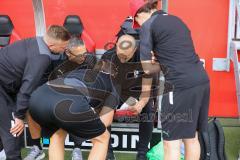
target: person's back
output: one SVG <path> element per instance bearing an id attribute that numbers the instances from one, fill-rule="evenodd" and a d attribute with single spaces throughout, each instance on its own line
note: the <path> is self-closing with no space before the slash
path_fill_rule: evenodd
<path id="1" fill-rule="evenodd" d="M 22 82 L 22 79 L 24 75 L 24 72 L 27 72 L 28 67 L 32 67 L 35 65 L 40 66 L 42 66 L 35 70 L 36 72 L 40 71 L 40 73 L 46 69 L 50 63 L 50 59 L 49 56 L 45 55 L 41 55 L 39 51 L 37 42 L 36 38 L 30 38 L 24 40 L 18 41 L 0 50 L 0 79 L 2 87 L 3 87 L 8 91 L 6 92 L 16 93 L 20 87 Z M 32 75 L 33 76 L 38 73 L 33 72 Z"/>
<path id="2" fill-rule="evenodd" d="M 191 32 L 182 20 L 175 16 L 166 13 L 162 11 L 157 11 L 153 13 L 151 18 L 145 22 L 142 26 L 143 30 L 150 28 L 151 40 L 153 43 L 153 51 L 156 57 L 160 63 L 168 68 L 168 74 L 166 74 L 166 80 L 170 82 L 174 85 L 175 89 L 176 90 L 190 88 L 194 86 L 208 82 L 209 80 L 205 70 L 204 71 L 203 65 L 195 51 L 193 43 L 191 36 Z M 142 52 L 146 51 L 146 53 L 152 52 L 146 46 L 142 45 L 141 48 Z M 143 55 L 141 55 L 141 59 L 147 58 Z M 145 34 L 141 34 L 141 36 L 146 36 Z M 149 39 L 145 38 L 146 42 Z M 145 42 L 140 42 L 143 44 Z"/>
<path id="3" fill-rule="evenodd" d="M 4 48 L 0 49 L 0 111 L 1 109 L 0 116 L 0 134 L 1 138 L 6 154 L 7 159 L 12 159 L 16 160 L 21 159 L 20 146 L 18 142 L 20 142 L 18 137 L 22 134 L 24 128 L 24 124 L 23 120 L 25 116 L 28 109 L 30 95 L 40 84 L 41 79 L 45 71 L 55 56 L 64 51 L 70 37 L 70 36 L 67 30 L 61 26 L 53 25 L 48 28 L 48 29 L 44 37 L 28 38 L 30 39 L 21 40 Z"/>
<path id="4" fill-rule="evenodd" d="M 89 102 L 92 107 L 93 105 L 95 109 L 96 108 L 102 107 L 107 97 L 112 94 L 113 96 L 117 96 L 116 93 L 116 91 L 111 79 L 112 79 L 110 74 L 101 72 L 101 71 L 96 70 L 92 69 L 77 69 L 73 71 L 68 75 L 67 75 L 64 81 L 64 83 L 65 83 L 72 86 L 77 87 L 78 84 L 82 83 L 84 84 L 86 88 L 79 88 L 80 92 L 82 89 L 83 93 L 85 89 L 87 96 L 88 96 L 90 101 Z M 118 103 L 114 102 L 116 105 L 117 107 L 117 104 Z"/>

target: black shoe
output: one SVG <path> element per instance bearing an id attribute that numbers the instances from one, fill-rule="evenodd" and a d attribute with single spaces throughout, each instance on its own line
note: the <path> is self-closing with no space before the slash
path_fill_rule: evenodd
<path id="1" fill-rule="evenodd" d="M 137 154 L 136 159 L 137 160 L 148 160 L 146 156 L 146 154 Z"/>
<path id="2" fill-rule="evenodd" d="M 106 160 L 116 160 L 116 158 L 112 150 L 110 149 L 109 148 L 107 155 Z"/>

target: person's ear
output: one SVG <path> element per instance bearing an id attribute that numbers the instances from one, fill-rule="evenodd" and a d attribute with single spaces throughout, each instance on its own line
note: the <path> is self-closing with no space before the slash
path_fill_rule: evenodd
<path id="1" fill-rule="evenodd" d="M 48 47 L 51 48 L 55 45 L 52 44 L 48 44 Z"/>

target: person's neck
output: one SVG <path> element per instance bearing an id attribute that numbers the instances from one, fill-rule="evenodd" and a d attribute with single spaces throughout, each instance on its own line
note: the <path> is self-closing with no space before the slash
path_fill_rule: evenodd
<path id="1" fill-rule="evenodd" d="M 46 36 L 43 36 L 43 40 L 46 45 L 49 46 L 49 44 L 48 40 Z"/>
<path id="2" fill-rule="evenodd" d="M 151 18 L 152 14 L 156 12 L 157 11 L 159 10 L 156 9 L 152 9 L 150 12 L 150 16 Z"/>

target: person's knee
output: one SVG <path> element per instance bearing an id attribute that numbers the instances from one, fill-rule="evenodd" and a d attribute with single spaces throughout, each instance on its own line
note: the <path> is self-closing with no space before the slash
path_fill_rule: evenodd
<path id="1" fill-rule="evenodd" d="M 103 107 L 103 108 L 100 114 L 100 119 L 105 126 L 105 127 L 109 127 L 112 123 L 113 118 L 114 114 L 114 110 L 110 108 L 106 107 Z"/>
<path id="2" fill-rule="evenodd" d="M 61 130 L 59 130 L 52 135 L 51 137 L 51 141 L 60 142 L 64 141 L 66 137 L 67 133 L 63 130 L 59 129 Z"/>
<path id="3" fill-rule="evenodd" d="M 189 139 L 184 139 L 183 141 L 186 147 L 187 146 L 192 146 L 200 144 L 199 143 L 199 142 L 198 138 L 193 138 Z"/>
<path id="4" fill-rule="evenodd" d="M 41 137 L 41 128 L 39 124 L 33 120 L 30 114 L 28 113 L 30 112 L 27 112 L 26 117 L 27 117 L 27 121 L 29 128 L 30 134 L 32 138 L 32 139 L 36 139 Z"/>
<path id="5" fill-rule="evenodd" d="M 104 133 L 99 136 L 94 138 L 91 140 L 93 144 L 98 143 L 96 142 L 101 143 L 108 143 L 108 142 L 110 138 L 110 134 L 107 129 Z"/>
<path id="6" fill-rule="evenodd" d="M 192 146 L 200 144 L 199 143 L 198 136 L 196 132 L 196 136 L 194 138 L 184 139 L 183 140 L 184 144 L 186 145 L 184 146 Z"/>
<path id="7" fill-rule="evenodd" d="M 106 128 L 106 130 L 101 136 L 100 135 L 101 139 L 105 140 L 106 138 L 108 140 L 110 137 L 110 133 Z"/>
<path id="8" fill-rule="evenodd" d="M 105 142 L 108 141 L 110 137 L 110 134 L 107 129 L 104 133 L 99 136 L 98 136 L 97 140 L 98 138 L 101 142 Z"/>
<path id="9" fill-rule="evenodd" d="M 179 150 L 180 148 L 181 140 L 175 140 L 173 141 L 163 141 L 164 146 L 164 150 Z"/>

